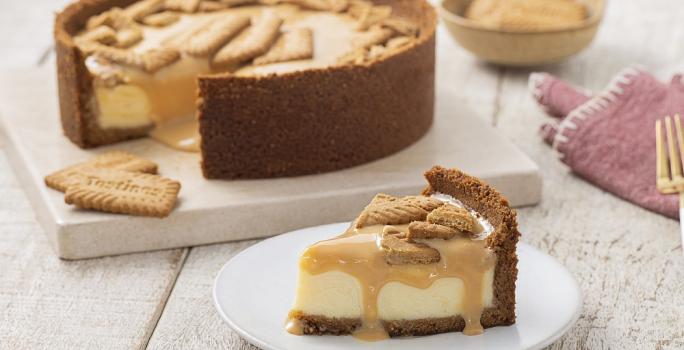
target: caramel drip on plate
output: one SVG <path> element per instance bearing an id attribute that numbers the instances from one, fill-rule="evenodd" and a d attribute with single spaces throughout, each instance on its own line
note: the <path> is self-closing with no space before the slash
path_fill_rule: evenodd
<path id="1" fill-rule="evenodd" d="M 150 137 L 172 148 L 189 152 L 199 152 L 199 148 L 200 136 L 198 130 L 198 121 L 194 118 L 184 118 L 184 119 L 173 121 L 158 125 L 151 133 Z"/>
<path id="2" fill-rule="evenodd" d="M 286 330 L 290 333 L 296 335 L 302 335 L 304 334 L 302 322 L 300 320 L 293 318 L 288 317 L 288 319 L 286 325 Z"/>
<path id="3" fill-rule="evenodd" d="M 480 334 L 483 330 L 479 319 L 484 308 L 483 291 L 483 282 L 485 273 L 495 266 L 495 254 L 485 246 L 484 240 L 472 239 L 465 237 L 459 237 L 448 240 L 436 239 L 417 240 L 439 250 L 441 258 L 439 262 L 431 264 L 418 264 L 390 265 L 386 262 L 384 253 L 380 245 L 380 238 L 384 225 L 376 225 L 355 229 L 353 224 L 345 233 L 335 238 L 314 244 L 305 251 L 300 261 L 300 268 L 312 275 L 316 275 L 331 271 L 341 271 L 354 277 L 360 282 L 363 302 L 362 317 L 362 326 L 352 334 L 356 338 L 369 341 L 379 340 L 389 338 L 378 312 L 378 296 L 383 286 L 390 282 L 398 282 L 414 287 L 424 289 L 429 288 L 436 280 L 453 277 L 459 278 L 463 282 L 464 290 L 462 303 L 463 307 L 462 314 L 466 324 L 463 334 L 470 335 Z M 294 333 L 302 330 L 297 328 L 296 322 L 286 328 Z M 407 232 L 407 225 L 392 225 L 403 232 Z"/>

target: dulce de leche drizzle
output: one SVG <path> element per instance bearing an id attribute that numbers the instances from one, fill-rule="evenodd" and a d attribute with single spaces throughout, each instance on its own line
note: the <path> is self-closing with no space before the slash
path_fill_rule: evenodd
<path id="1" fill-rule="evenodd" d="M 179 150 L 190 152 L 199 152 L 200 145 L 200 136 L 198 132 L 199 125 L 197 119 L 193 118 L 183 118 L 185 119 L 176 120 L 159 125 L 150 133 L 150 137 L 162 143 Z"/>
<path id="2" fill-rule="evenodd" d="M 438 250 L 441 257 L 439 262 L 431 264 L 419 264 L 391 265 L 386 262 L 384 253 L 380 245 L 381 236 L 384 225 L 369 226 L 358 229 L 353 225 L 345 233 L 335 238 L 314 244 L 305 251 L 300 261 L 300 268 L 312 275 L 316 275 L 331 271 L 341 271 L 354 277 L 360 282 L 363 304 L 361 320 L 363 325 L 352 334 L 356 338 L 369 341 L 387 339 L 388 335 L 378 315 L 378 295 L 383 286 L 390 282 L 398 282 L 414 287 L 424 289 L 429 288 L 436 280 L 453 277 L 460 278 L 464 287 L 462 316 L 465 321 L 464 334 L 475 335 L 484 332 L 480 323 L 480 317 L 484 308 L 483 291 L 483 281 L 485 273 L 495 265 L 495 256 L 482 239 L 471 239 L 467 237 L 458 237 L 448 240 L 436 239 L 418 240 Z M 295 334 L 303 334 L 302 325 L 290 316 L 286 328 L 289 332 Z M 403 232 L 408 232 L 407 225 L 392 225 Z"/>

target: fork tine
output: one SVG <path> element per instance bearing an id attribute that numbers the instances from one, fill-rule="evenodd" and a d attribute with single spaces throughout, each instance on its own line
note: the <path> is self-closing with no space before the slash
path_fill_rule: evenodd
<path id="1" fill-rule="evenodd" d="M 678 143 L 679 155 L 679 156 L 681 160 L 684 155 L 684 133 L 682 128 L 681 119 L 679 114 L 676 114 L 674 118 L 675 126 L 675 130 L 677 142 Z"/>
<path id="2" fill-rule="evenodd" d="M 681 178 L 681 163 L 678 150 L 675 145 L 675 139 L 673 131 L 671 117 L 667 116 L 665 120 L 666 134 L 668 148 L 668 152 L 670 163 L 670 171 L 672 179 L 675 180 Z"/>
<path id="3" fill-rule="evenodd" d="M 657 181 L 659 190 L 661 186 L 661 182 L 669 180 L 669 174 L 666 156 L 665 152 L 665 148 L 664 141 L 662 133 L 662 124 L 660 120 L 657 120 L 655 125 L 656 139 L 657 166 Z"/>

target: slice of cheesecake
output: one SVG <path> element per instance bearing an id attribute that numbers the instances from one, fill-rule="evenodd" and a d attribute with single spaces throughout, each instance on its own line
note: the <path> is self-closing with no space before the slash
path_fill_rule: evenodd
<path id="1" fill-rule="evenodd" d="M 311 245 L 300 257 L 298 284 L 294 305 L 288 316 L 287 331 L 297 335 L 350 334 L 365 340 L 378 340 L 393 336 L 425 335 L 462 330 L 467 335 L 478 335 L 486 328 L 513 324 L 515 320 L 515 283 L 517 275 L 517 257 L 515 249 L 519 237 L 515 212 L 509 208 L 507 200 L 486 184 L 457 170 L 434 167 L 425 174 L 429 184 L 422 195 L 401 197 L 377 194 L 343 235 Z"/>

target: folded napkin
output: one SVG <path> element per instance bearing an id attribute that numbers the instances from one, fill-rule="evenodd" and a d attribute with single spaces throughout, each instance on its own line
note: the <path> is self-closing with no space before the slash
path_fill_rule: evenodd
<path id="1" fill-rule="evenodd" d="M 661 195 L 656 188 L 655 121 L 669 115 L 680 114 L 684 116 L 684 86 L 679 75 L 674 76 L 669 84 L 664 84 L 640 68 L 627 68 L 617 75 L 603 92 L 594 95 L 574 87 L 547 73 L 533 73 L 530 77 L 530 89 L 537 102 L 548 114 L 557 119 L 542 126 L 541 137 L 556 150 L 561 160 L 571 168 L 573 172 L 599 187 L 620 197 L 652 211 L 674 218 L 679 217 L 677 195 Z"/>

